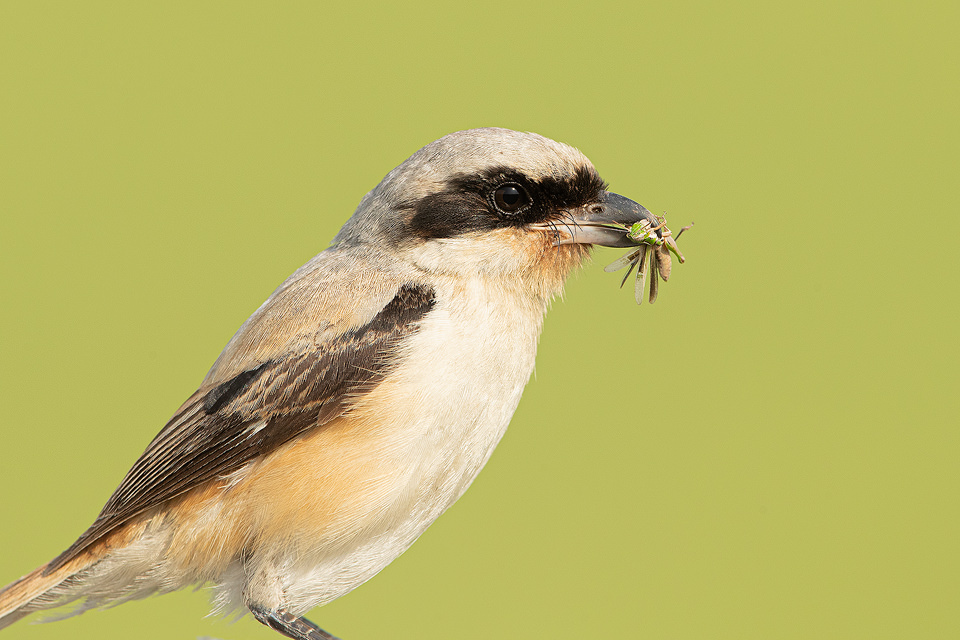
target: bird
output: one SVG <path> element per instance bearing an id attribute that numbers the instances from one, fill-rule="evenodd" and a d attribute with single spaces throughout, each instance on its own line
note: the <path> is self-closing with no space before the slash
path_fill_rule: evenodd
<path id="1" fill-rule="evenodd" d="M 533 370 L 544 315 L 569 274 L 585 262 L 593 246 L 631 247 L 621 227 L 657 220 L 645 207 L 611 191 L 582 151 L 539 135 L 495 127 L 453 132 L 425 146 L 391 171 L 366 195 L 327 248 L 292 273 L 237 330 L 202 381 L 135 462 L 89 528 L 60 555 L 0 590 L 0 629 L 38 611 L 73 605 L 68 615 L 196 585 L 210 585 L 214 613 L 251 613 L 257 621 L 294 640 L 336 640 L 303 614 L 344 595 L 378 573 L 405 550 L 469 487 L 503 436 Z"/>

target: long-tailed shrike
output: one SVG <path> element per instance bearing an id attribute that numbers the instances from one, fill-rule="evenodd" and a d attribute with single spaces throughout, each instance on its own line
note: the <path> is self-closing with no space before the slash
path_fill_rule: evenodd
<path id="1" fill-rule="evenodd" d="M 137 460 L 92 525 L 65 552 L 0 591 L 0 628 L 33 612 L 79 601 L 79 611 L 205 583 L 213 585 L 215 611 L 247 608 L 257 620 L 294 639 L 315 640 L 333 638 L 301 616 L 309 609 L 339 598 L 376 574 L 406 549 L 467 489 L 504 433 L 532 371 L 544 312 L 572 269 L 581 264 L 592 245 L 633 246 L 623 233 L 602 225 L 656 220 L 644 207 L 609 191 L 588 159 L 576 149 L 535 134 L 490 128 L 452 133 L 422 148 L 390 173 L 363 199 L 330 246 L 289 277 L 233 336 L 204 379 Z"/>

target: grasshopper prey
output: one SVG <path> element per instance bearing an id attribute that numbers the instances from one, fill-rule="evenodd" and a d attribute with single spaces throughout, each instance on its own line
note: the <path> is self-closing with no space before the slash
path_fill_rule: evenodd
<path id="1" fill-rule="evenodd" d="M 678 248 L 676 241 L 684 231 L 690 228 L 693 224 L 682 227 L 675 239 L 666 224 L 665 216 L 655 216 L 657 222 L 655 226 L 645 219 L 630 226 L 619 224 L 608 224 L 607 228 L 616 229 L 624 232 L 627 239 L 637 244 L 637 248 L 604 268 L 605 272 L 613 272 L 629 266 L 621 284 L 622 288 L 636 266 L 637 272 L 635 287 L 635 297 L 637 304 L 642 304 L 647 276 L 648 254 L 649 259 L 650 281 L 648 298 L 651 305 L 657 298 L 660 279 L 667 281 L 671 273 L 672 263 L 671 253 L 675 254 L 680 263 L 685 263 L 685 258 Z"/>

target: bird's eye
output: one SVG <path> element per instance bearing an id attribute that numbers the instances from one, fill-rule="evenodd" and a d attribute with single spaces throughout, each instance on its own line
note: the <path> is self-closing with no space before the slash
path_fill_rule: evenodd
<path id="1" fill-rule="evenodd" d="M 510 183 L 499 186 L 493 193 L 492 198 L 493 202 L 498 210 L 505 214 L 511 215 L 516 213 L 530 204 L 530 200 L 525 190 L 520 185 Z"/>

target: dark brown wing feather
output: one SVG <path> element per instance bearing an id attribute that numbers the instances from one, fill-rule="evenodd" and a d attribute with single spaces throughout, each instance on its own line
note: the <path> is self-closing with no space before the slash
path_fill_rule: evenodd
<path id="1" fill-rule="evenodd" d="M 206 481 L 229 474 L 256 457 L 264 455 L 309 429 L 315 428 L 344 413 L 350 403 L 376 385 L 394 363 L 397 343 L 418 329 L 418 323 L 434 305 L 434 291 L 422 286 L 405 285 L 368 324 L 343 334 L 310 353 L 287 354 L 255 366 L 214 387 L 199 390 L 184 403 L 133 466 L 92 525 L 72 546 L 46 566 L 45 574 L 54 571 L 131 518 L 151 508 L 180 495 Z"/>

